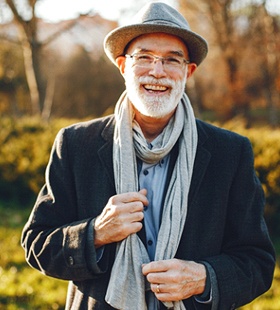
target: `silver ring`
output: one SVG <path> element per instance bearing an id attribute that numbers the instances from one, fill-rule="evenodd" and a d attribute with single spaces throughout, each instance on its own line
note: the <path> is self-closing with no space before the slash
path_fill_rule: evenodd
<path id="1" fill-rule="evenodd" d="M 159 293 L 160 293 L 160 284 L 157 284 L 156 288 L 156 292 Z"/>

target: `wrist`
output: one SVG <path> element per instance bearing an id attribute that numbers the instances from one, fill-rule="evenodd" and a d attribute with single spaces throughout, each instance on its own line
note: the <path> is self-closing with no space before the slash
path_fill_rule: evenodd
<path id="1" fill-rule="evenodd" d="M 197 291 L 195 295 L 203 295 L 205 291 L 207 279 L 207 269 L 204 264 L 198 263 L 199 268 L 198 272 L 199 276 L 199 278 L 197 282 Z"/>
<path id="2" fill-rule="evenodd" d="M 197 295 L 201 300 L 208 300 L 210 298 L 211 288 L 211 282 L 209 272 L 207 267 L 202 263 L 199 264 L 202 264 L 204 266 L 205 270 L 205 279 L 203 291 Z"/>
<path id="3" fill-rule="evenodd" d="M 94 245 L 96 249 L 101 247 L 105 245 L 105 243 L 102 236 L 102 231 L 101 231 L 99 226 L 98 223 L 98 217 L 94 222 L 93 228 L 94 232 Z"/>

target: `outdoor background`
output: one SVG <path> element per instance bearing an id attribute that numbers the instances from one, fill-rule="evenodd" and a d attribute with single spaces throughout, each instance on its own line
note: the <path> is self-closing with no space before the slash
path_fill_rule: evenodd
<path id="1" fill-rule="evenodd" d="M 124 22 L 149 0 L 104 0 L 98 1 L 82 0 L 0 0 L 0 216 L 0 310 L 29 309 L 64 309 L 67 282 L 46 277 L 26 264 L 20 242 L 21 232 L 44 180 L 44 174 L 53 140 L 59 129 L 67 125 L 112 113 L 117 99 L 124 89 L 124 82 L 117 69 L 105 56 L 103 50 L 103 39 L 108 32 Z M 267 201 L 265 215 L 278 258 L 273 284 L 268 292 L 249 305 L 241 308 L 247 310 L 280 310 L 280 270 L 279 266 L 280 248 L 280 19 L 280 0 L 172 0 L 163 2 L 176 6 L 187 18 L 192 29 L 206 38 L 209 44 L 209 55 L 189 81 L 186 88 L 197 117 L 217 125 L 240 133 L 250 138 L 254 149 L 256 170 L 265 191 Z"/>

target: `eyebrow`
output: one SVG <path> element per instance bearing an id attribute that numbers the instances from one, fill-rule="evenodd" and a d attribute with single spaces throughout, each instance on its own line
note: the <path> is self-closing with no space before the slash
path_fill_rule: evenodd
<path id="1" fill-rule="evenodd" d="M 182 57 L 184 57 L 184 55 L 183 51 L 179 50 L 171 51 L 173 50 L 169 51 L 165 54 L 170 54 Z M 136 49 L 138 54 L 140 52 L 148 53 L 152 53 L 154 52 L 148 49 L 142 48 L 138 48 L 140 49 Z"/>

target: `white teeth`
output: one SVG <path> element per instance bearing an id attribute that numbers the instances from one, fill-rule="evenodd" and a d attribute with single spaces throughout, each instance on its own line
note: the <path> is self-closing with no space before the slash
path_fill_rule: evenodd
<path id="1" fill-rule="evenodd" d="M 145 89 L 149 90 L 158 91 L 166 91 L 167 89 L 167 87 L 159 85 L 152 85 L 146 84 L 148 85 L 144 85 Z"/>

